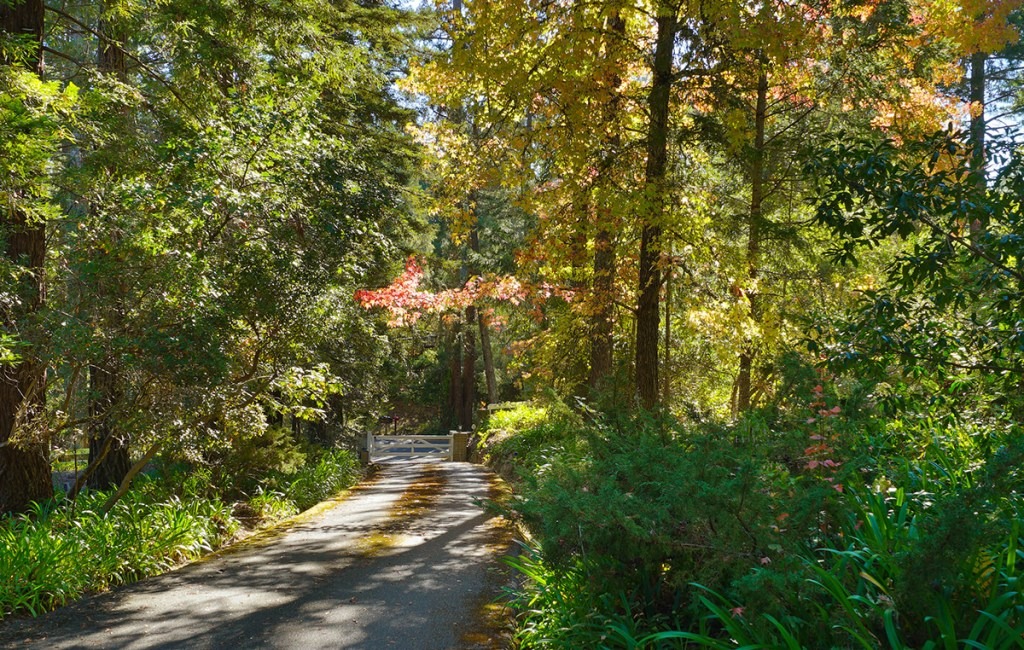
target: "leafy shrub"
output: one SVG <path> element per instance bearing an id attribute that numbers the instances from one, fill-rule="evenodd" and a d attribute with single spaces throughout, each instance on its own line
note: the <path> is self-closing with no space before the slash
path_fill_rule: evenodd
<path id="1" fill-rule="evenodd" d="M 560 648 L 569 649 L 599 647 L 605 650 L 674 647 L 681 641 L 711 639 L 700 635 L 672 630 L 671 618 L 663 614 L 646 615 L 635 611 L 631 595 L 625 592 L 597 593 L 592 588 L 587 561 L 577 561 L 569 568 L 557 569 L 544 561 L 542 552 L 535 545 L 523 544 L 520 554 L 506 558 L 506 563 L 529 580 L 529 589 L 511 592 L 512 606 L 522 613 L 515 638 L 519 648 Z"/>
<path id="2" fill-rule="evenodd" d="M 514 507 L 535 536 L 535 549 L 513 562 L 531 580 L 514 600 L 522 612 L 520 639 L 525 647 L 754 647 L 805 648 L 1018 647 L 1024 631 L 1024 599 L 1019 588 L 1021 499 L 1024 485 L 1024 435 L 1015 427 L 985 429 L 979 422 L 924 418 L 870 423 L 862 413 L 850 418 L 828 389 L 815 384 L 809 398 L 775 411 L 755 413 L 728 429 L 691 429 L 649 417 L 615 417 L 576 429 L 577 442 L 556 441 L 554 449 L 526 449 L 525 458 L 546 458 L 532 477 L 524 475 Z M 533 421 L 531 433 L 545 425 Z"/>
<path id="3" fill-rule="evenodd" d="M 957 557 L 950 567 L 943 557 L 931 557 L 926 568 L 907 559 L 927 555 L 942 540 L 930 539 L 928 519 L 944 519 L 940 505 L 922 503 L 934 497 L 924 492 L 911 496 L 895 489 L 887 493 L 856 493 L 849 495 L 849 524 L 843 530 L 844 548 L 827 547 L 805 557 L 802 577 L 810 586 L 778 599 L 776 607 L 786 614 L 777 618 L 764 612 L 748 612 L 743 602 L 713 593 L 701 598 L 706 620 L 714 620 L 716 631 L 691 637 L 705 647 L 725 647 L 723 640 L 752 647 L 834 647 L 872 649 L 885 647 L 902 650 L 913 648 L 1018 648 L 1024 635 L 1024 597 L 1020 592 L 1020 563 L 1024 556 L 1020 549 L 1019 523 L 1010 525 L 1001 539 L 989 538 L 988 546 L 972 546 L 973 565 Z"/>
<path id="4" fill-rule="evenodd" d="M 253 493 L 269 476 L 293 474 L 301 469 L 306 461 L 306 455 L 302 450 L 289 429 L 278 426 L 259 429 L 254 432 L 235 436 L 229 449 L 213 463 L 213 481 L 215 485 L 230 486 L 235 495 L 244 495 Z"/>
<path id="5" fill-rule="evenodd" d="M 245 504 L 252 521 L 252 527 L 274 522 L 297 514 L 299 511 L 294 502 L 287 498 L 283 493 L 271 491 L 263 491 L 262 489 Z"/>
<path id="6" fill-rule="evenodd" d="M 316 461 L 305 466 L 295 473 L 287 476 L 288 485 L 284 492 L 285 496 L 301 511 L 311 507 L 355 483 L 358 478 L 360 470 L 358 460 L 352 452 L 345 450 L 330 450 L 322 453 Z"/>
<path id="7" fill-rule="evenodd" d="M 172 470 L 165 479 L 164 484 L 169 485 L 178 484 L 177 494 L 185 499 L 214 497 L 218 492 L 218 485 L 214 480 L 211 468 L 202 466 L 193 468 L 183 465 Z M 137 480 L 133 486 L 133 491 L 138 490 L 141 486 Z"/>
<path id="8" fill-rule="evenodd" d="M 521 432 L 549 423 L 549 409 L 538 404 L 530 403 L 520 403 L 510 408 L 495 411 L 487 417 L 487 429 L 492 436 L 497 432 L 507 431 L 512 432 Z"/>
<path id="9" fill-rule="evenodd" d="M 545 561 L 555 569 L 571 570 L 582 562 L 589 573 L 589 588 L 596 594 L 625 592 L 647 616 L 671 612 L 692 601 L 688 584 L 695 581 L 724 589 L 752 571 L 772 562 L 785 562 L 785 538 L 778 533 L 779 499 L 775 486 L 789 487 L 791 483 L 776 476 L 774 485 L 765 480 L 773 472 L 787 478 L 786 473 L 757 452 L 757 446 L 723 445 L 719 436 L 670 428 L 669 422 L 640 418 L 588 428 L 575 451 L 559 453 L 532 478 L 525 477 L 514 507 L 535 536 Z"/>
<path id="10" fill-rule="evenodd" d="M 562 403 L 552 400 L 547 405 L 533 404 L 523 404 L 491 414 L 481 432 L 484 460 L 509 478 L 516 478 L 512 472 L 524 475 L 532 474 L 558 452 L 574 449 L 580 440 L 580 432 L 583 427 L 582 419 Z"/>

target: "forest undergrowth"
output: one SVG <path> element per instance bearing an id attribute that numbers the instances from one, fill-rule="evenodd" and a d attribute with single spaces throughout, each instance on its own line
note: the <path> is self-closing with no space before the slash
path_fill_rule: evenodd
<path id="1" fill-rule="evenodd" d="M 526 577 L 524 588 L 510 595 L 519 617 L 518 645 L 524 648 L 1018 648 L 1024 633 L 1024 600 L 1018 587 L 1021 574 L 1020 524 L 1024 440 L 1018 427 L 983 427 L 963 417 L 916 415 L 885 419 L 863 393 L 811 378 L 791 399 L 749 414 L 731 425 L 685 424 L 668 416 L 578 413 L 561 404 L 531 405 L 496 414 L 483 432 L 489 463 L 517 477 L 517 496 L 510 510 L 530 533 L 519 556 L 508 561 Z"/>

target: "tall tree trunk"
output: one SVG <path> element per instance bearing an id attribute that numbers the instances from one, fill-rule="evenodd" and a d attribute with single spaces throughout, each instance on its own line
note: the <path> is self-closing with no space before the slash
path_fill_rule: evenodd
<path id="1" fill-rule="evenodd" d="M 498 401 L 496 379 L 496 375 L 487 320 L 482 312 L 478 310 L 477 319 L 479 327 L 480 341 L 480 348 L 484 365 L 487 394 L 487 404 L 493 404 Z"/>
<path id="2" fill-rule="evenodd" d="M 484 354 L 485 366 L 489 365 L 491 373 L 488 377 L 489 396 L 492 392 L 493 366 L 489 348 L 489 337 L 486 331 L 486 324 L 478 318 L 477 311 L 473 305 L 464 309 L 465 325 L 462 331 L 463 340 L 462 353 L 462 365 L 460 370 L 456 360 L 452 364 L 452 389 L 458 391 L 454 393 L 454 413 L 460 430 L 466 431 L 471 430 L 473 426 L 476 397 L 475 369 L 476 353 L 473 331 L 474 325 L 480 328 L 482 345 L 487 345 L 488 349 Z M 474 223 L 470 233 L 470 245 L 472 252 L 479 252 L 478 224 Z M 468 122 L 468 113 L 461 106 L 457 112 L 458 117 L 452 118 L 457 122 Z M 461 15 L 463 8 L 463 0 L 453 0 L 452 5 L 453 14 Z M 479 134 L 476 124 L 469 123 L 474 141 L 479 141 Z M 475 213 L 477 202 L 475 190 L 468 197 Z M 469 269 L 464 265 L 462 276 L 468 276 Z M 455 373 L 460 373 L 456 382 Z M 469 278 L 463 277 L 464 281 Z"/>
<path id="3" fill-rule="evenodd" d="M 446 413 L 442 419 L 448 429 L 454 427 L 461 429 L 461 409 L 463 390 L 462 363 L 462 343 L 461 338 L 462 330 L 461 323 L 456 321 L 452 326 L 448 341 L 449 358 L 448 363 L 449 387 Z"/>
<path id="4" fill-rule="evenodd" d="M 463 331 L 463 359 L 462 382 L 462 397 L 460 406 L 459 417 L 460 430 L 469 431 L 473 428 L 476 405 L 476 383 L 475 379 L 476 349 L 474 330 L 474 325 L 477 320 L 477 308 L 471 305 L 465 309 L 465 325 Z"/>
<path id="5" fill-rule="evenodd" d="M 46 369 L 30 347 L 23 350 L 21 361 L 0 368 L 0 512 L 25 511 L 31 502 L 51 498 L 53 493 L 49 456 L 49 439 L 44 427 L 38 426 L 42 421 L 45 391 Z M 42 222 L 30 219 L 15 201 L 0 208 L 0 217 L 6 240 L 5 253 L 9 261 L 24 268 L 26 272 L 19 278 L 16 298 L 3 315 L 4 329 L 8 332 L 25 334 L 27 322 L 45 301 L 44 267 L 46 254 L 45 227 Z M 42 40 L 44 21 L 44 7 L 41 0 L 16 1 L 12 4 L 0 2 L 0 28 L 5 34 L 31 37 L 35 47 L 23 63 L 41 77 L 43 71 Z M 0 59 L 0 64 L 13 64 L 10 60 Z"/>
<path id="6" fill-rule="evenodd" d="M 126 54 L 123 46 L 127 36 L 122 24 L 105 17 L 100 20 L 98 29 L 99 37 L 97 56 L 98 68 L 101 73 L 115 75 L 122 83 L 126 78 Z M 109 11 L 111 4 L 109 0 L 103 6 L 104 11 Z"/>
<path id="7" fill-rule="evenodd" d="M 92 489 L 105 489 L 119 486 L 130 469 L 129 446 L 126 434 L 117 430 L 113 415 L 122 398 L 122 380 L 119 365 L 109 349 L 104 358 L 90 368 L 90 417 L 92 422 L 89 434 L 89 463 L 96 466 L 87 483 Z M 101 18 L 97 58 L 100 73 L 116 76 L 120 81 L 126 80 L 126 58 L 123 45 L 126 35 L 116 22 Z M 97 306 L 96 313 L 105 316 L 103 328 L 118 330 L 122 323 L 122 299 L 124 288 L 116 277 L 98 277 L 93 288 Z M 95 255 L 104 256 L 110 254 L 97 251 Z"/>
<path id="8" fill-rule="evenodd" d="M 106 489 L 119 486 L 130 468 L 130 461 L 127 440 L 117 434 L 112 413 L 121 398 L 119 375 L 114 369 L 115 365 L 109 361 L 100 366 L 94 365 L 90 367 L 90 386 L 91 390 L 90 415 L 92 423 L 89 438 L 89 464 L 95 467 L 88 479 L 88 485 L 94 489 Z"/>
<path id="9" fill-rule="evenodd" d="M 606 384 L 613 371 L 613 330 L 614 304 L 613 299 L 615 264 L 616 259 L 614 243 L 611 232 L 602 221 L 601 210 L 598 211 L 598 228 L 595 235 L 593 269 L 593 297 L 594 303 L 591 320 L 591 343 L 589 385 L 593 394 L 597 394 L 607 387 Z"/>
<path id="10" fill-rule="evenodd" d="M 591 318 L 590 327 L 590 366 L 588 383 L 592 396 L 598 395 L 606 388 L 606 384 L 613 371 L 614 282 L 616 257 L 613 230 L 613 214 L 604 201 L 599 201 L 594 212 L 595 220 Z M 621 145 L 621 139 L 617 129 L 612 126 L 618 117 L 621 101 L 619 90 L 621 79 L 617 63 L 618 59 L 617 50 L 625 33 L 625 22 L 616 10 L 608 19 L 605 55 L 613 61 L 613 67 L 605 82 L 610 97 L 604 109 L 603 121 L 608 127 L 608 136 L 602 147 L 602 168 L 606 172 L 610 169 Z"/>
<path id="11" fill-rule="evenodd" d="M 748 280 L 745 295 L 749 302 L 750 318 L 760 326 L 760 308 L 756 285 L 760 274 L 760 254 L 762 231 L 762 212 L 764 196 L 764 174 L 765 140 L 768 82 L 766 69 L 762 63 L 758 79 L 755 115 L 755 135 L 750 167 L 751 197 L 748 222 L 747 269 Z M 754 342 L 748 338 L 740 355 L 736 392 L 736 412 L 743 412 L 751 407 L 752 385 L 752 374 L 756 353 Z"/>
<path id="12" fill-rule="evenodd" d="M 661 396 L 662 404 L 668 405 L 671 398 L 671 374 L 670 370 L 671 358 L 671 323 L 672 293 L 671 272 L 666 272 L 664 283 L 665 288 L 664 307 L 664 356 L 662 378 L 662 394 Z"/>
<path id="13" fill-rule="evenodd" d="M 579 198 L 574 203 L 573 207 L 575 223 L 568 236 L 567 248 L 570 268 L 570 275 L 569 282 L 574 291 L 584 289 L 586 282 L 585 278 L 587 267 L 587 241 L 591 210 L 591 188 L 583 187 L 579 192 Z"/>
<path id="14" fill-rule="evenodd" d="M 487 399 L 489 405 L 497 402 L 497 394 L 496 377 L 488 325 L 482 311 L 477 310 L 476 318 L 480 337 L 480 346 L 484 368 L 487 392 Z M 479 228 L 475 223 L 469 235 L 470 248 L 474 254 L 479 254 L 480 250 L 479 235 Z M 479 269 L 474 267 L 473 272 L 478 273 Z M 477 204 L 474 196 L 473 205 Z"/>
<path id="15" fill-rule="evenodd" d="M 673 84 L 672 71 L 675 37 L 677 25 L 674 11 L 663 7 L 657 19 L 657 36 L 652 73 L 652 86 L 648 97 L 649 129 L 646 146 L 647 158 L 639 260 L 639 296 L 637 308 L 635 369 L 637 390 L 641 406 L 649 410 L 658 404 L 659 374 L 658 342 L 659 338 L 661 271 L 660 267 L 662 223 L 666 197 L 667 144 L 669 125 L 670 92 Z"/>

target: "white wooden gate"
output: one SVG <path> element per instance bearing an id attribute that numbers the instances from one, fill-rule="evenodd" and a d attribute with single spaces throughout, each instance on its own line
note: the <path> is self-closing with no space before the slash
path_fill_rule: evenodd
<path id="1" fill-rule="evenodd" d="M 375 435 L 371 433 L 367 435 L 367 447 L 370 461 L 405 458 L 434 458 L 440 460 L 452 460 L 453 435 Z"/>

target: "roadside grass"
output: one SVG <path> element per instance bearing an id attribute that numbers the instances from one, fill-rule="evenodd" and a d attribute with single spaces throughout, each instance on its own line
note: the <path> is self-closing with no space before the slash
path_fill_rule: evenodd
<path id="1" fill-rule="evenodd" d="M 284 488 L 277 491 L 260 489 L 246 501 L 228 504 L 216 496 L 199 495 L 189 487 L 196 483 L 176 474 L 164 479 L 141 476 L 128 494 L 115 504 L 109 513 L 101 514 L 101 508 L 109 494 L 101 491 L 83 492 L 74 501 L 61 497 L 51 502 L 36 505 L 29 513 L 0 519 L 0 619 L 13 614 L 38 615 L 68 603 L 88 593 L 101 591 L 161 573 L 208 553 L 236 539 L 243 529 L 259 529 L 304 510 L 354 484 L 360 477 L 358 461 L 349 451 L 331 450 L 320 455 L 292 474 L 274 476 L 274 484 Z"/>

